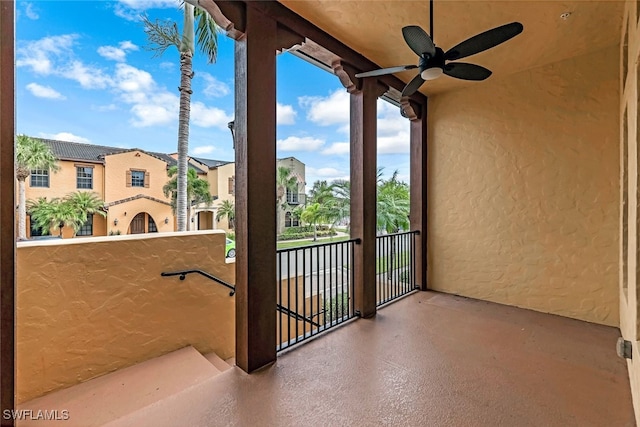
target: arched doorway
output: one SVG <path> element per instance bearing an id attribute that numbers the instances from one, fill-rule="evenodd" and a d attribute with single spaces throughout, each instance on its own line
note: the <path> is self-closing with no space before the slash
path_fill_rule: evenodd
<path id="1" fill-rule="evenodd" d="M 152 216 L 145 212 L 141 212 L 136 215 L 132 220 L 129 226 L 128 234 L 141 234 L 146 233 L 157 232 L 157 226 Z"/>

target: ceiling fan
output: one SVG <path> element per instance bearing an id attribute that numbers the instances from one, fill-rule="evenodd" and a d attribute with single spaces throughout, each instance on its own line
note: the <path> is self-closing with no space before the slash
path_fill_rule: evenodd
<path id="1" fill-rule="evenodd" d="M 493 73 L 484 67 L 474 64 L 458 62 L 450 62 L 470 56 L 494 47 L 514 37 L 523 31 L 523 24 L 515 22 L 500 26 L 476 35 L 462 42 L 445 52 L 433 43 L 433 0 L 430 0 L 430 23 L 431 37 L 420 27 L 415 25 L 402 27 L 402 31 L 405 42 L 419 57 L 419 65 L 407 65 L 380 69 L 356 74 L 358 78 L 384 75 L 417 68 L 419 72 L 403 89 L 402 96 L 409 96 L 415 93 L 425 81 L 435 79 L 444 74 L 458 79 L 479 81 L 487 78 Z"/>

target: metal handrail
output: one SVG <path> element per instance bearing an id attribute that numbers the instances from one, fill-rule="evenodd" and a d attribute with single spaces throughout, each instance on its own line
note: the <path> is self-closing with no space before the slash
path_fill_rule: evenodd
<path id="1" fill-rule="evenodd" d="M 196 269 L 190 269 L 192 270 L 187 270 L 172 272 L 162 272 L 161 276 L 165 277 L 172 276 L 179 276 L 180 280 L 185 280 L 187 274 L 196 273 L 201 275 L 222 285 L 232 290 L 231 291 L 228 296 L 233 296 L 235 293 L 235 286 L 232 285 L 204 271 Z"/>
<path id="2" fill-rule="evenodd" d="M 280 304 L 277 304 L 277 310 L 289 316 L 294 317 L 298 320 L 309 322 L 310 324 L 314 326 L 318 327 L 322 326 L 319 323 L 314 321 L 310 318 L 304 316 L 285 307 Z"/>
<path id="3" fill-rule="evenodd" d="M 281 249 L 277 249 L 277 253 L 284 253 L 304 249 L 308 249 L 328 246 L 332 245 L 348 243 L 352 242 L 358 245 L 362 243 L 362 238 L 350 238 L 352 239 L 345 240 L 335 241 L 323 243 L 319 243 L 315 244 L 296 247 Z M 285 242 L 287 241 L 282 241 Z"/>

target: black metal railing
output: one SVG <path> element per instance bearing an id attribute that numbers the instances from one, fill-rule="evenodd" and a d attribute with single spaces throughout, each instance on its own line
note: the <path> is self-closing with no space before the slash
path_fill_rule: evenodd
<path id="1" fill-rule="evenodd" d="M 376 305 L 381 306 L 416 289 L 416 262 L 415 257 L 417 230 L 407 232 L 377 236 L 376 241 Z"/>
<path id="2" fill-rule="evenodd" d="M 354 271 L 353 267 L 354 247 L 360 240 L 351 238 L 350 240 L 279 250 L 277 252 L 277 338 L 277 350 L 280 351 L 340 324 L 356 316 L 354 301 Z"/>
<path id="3" fill-rule="evenodd" d="M 162 272 L 161 275 L 165 277 L 172 276 L 179 276 L 179 280 L 185 280 L 186 275 L 193 273 L 197 273 L 226 287 L 231 290 L 229 294 L 232 297 L 235 293 L 235 286 L 228 283 L 219 278 L 208 273 L 204 271 L 196 269 L 190 269 L 192 270 L 187 270 L 172 272 Z"/>

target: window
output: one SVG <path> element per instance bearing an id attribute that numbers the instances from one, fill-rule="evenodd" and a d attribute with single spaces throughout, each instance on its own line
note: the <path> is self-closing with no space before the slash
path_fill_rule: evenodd
<path id="1" fill-rule="evenodd" d="M 153 218 L 149 215 L 148 218 L 148 231 L 149 233 L 158 232 L 156 223 L 155 222 Z"/>
<path id="2" fill-rule="evenodd" d="M 131 171 L 131 186 L 134 187 L 145 187 L 145 172 L 143 171 Z"/>
<path id="3" fill-rule="evenodd" d="M 228 178 L 228 193 L 232 195 L 236 194 L 235 193 L 235 176 L 233 176 Z"/>
<path id="4" fill-rule="evenodd" d="M 36 169 L 31 171 L 30 180 L 30 187 L 49 187 L 49 170 Z"/>
<path id="5" fill-rule="evenodd" d="M 293 213 L 291 212 L 286 212 L 285 215 L 285 227 L 295 227 L 299 226 L 299 217 Z"/>
<path id="6" fill-rule="evenodd" d="M 87 220 L 78 231 L 76 235 L 79 236 L 92 236 L 93 234 L 93 215 L 88 215 Z"/>
<path id="7" fill-rule="evenodd" d="M 297 190 L 294 190 L 287 188 L 286 193 L 287 203 L 290 204 L 299 204 L 299 201 L 298 194 Z"/>
<path id="8" fill-rule="evenodd" d="M 93 189 L 93 168 L 84 166 L 76 166 L 77 176 L 77 189 Z"/>

